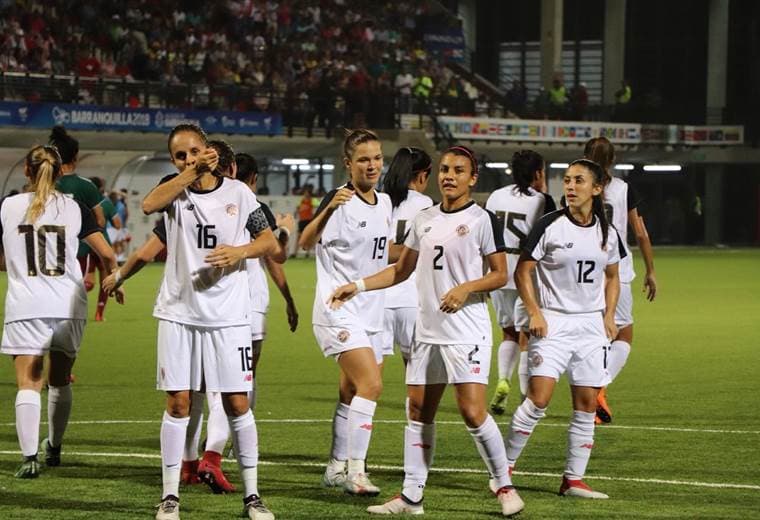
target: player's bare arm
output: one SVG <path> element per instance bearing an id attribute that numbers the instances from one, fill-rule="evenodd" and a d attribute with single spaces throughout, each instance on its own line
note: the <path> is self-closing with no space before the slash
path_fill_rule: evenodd
<path id="1" fill-rule="evenodd" d="M 163 209 L 170 204 L 188 187 L 200 179 L 203 174 L 212 172 L 218 163 L 218 154 L 213 148 L 209 148 L 199 154 L 194 162 L 188 164 L 177 176 L 170 180 L 157 186 L 147 195 L 143 201 L 143 210 L 146 215 L 154 213 Z"/>
<path id="2" fill-rule="evenodd" d="M 415 270 L 419 253 L 403 245 L 403 251 L 398 261 L 394 264 L 371 276 L 358 281 L 358 287 L 356 282 L 344 285 L 335 290 L 328 303 L 332 309 L 337 309 L 360 292 L 383 289 L 400 283 L 408 279 Z"/>
<path id="3" fill-rule="evenodd" d="M 276 254 L 278 246 L 277 241 L 271 229 L 267 228 L 255 235 L 255 239 L 248 244 L 239 246 L 232 246 L 224 244 L 218 246 L 210 253 L 206 256 L 205 261 L 215 267 L 225 267 L 234 265 L 248 258 L 258 258 L 271 255 Z"/>
<path id="4" fill-rule="evenodd" d="M 504 286 L 508 281 L 506 254 L 503 252 L 496 252 L 486 256 L 489 266 L 489 272 L 481 278 L 463 283 L 446 292 L 441 298 L 440 311 L 447 313 L 452 313 L 456 312 L 462 308 L 471 293 L 488 292 Z"/>
<path id="5" fill-rule="evenodd" d="M 656 298 L 657 284 L 655 273 L 653 254 L 653 250 L 646 226 L 643 219 L 638 213 L 638 209 L 634 208 L 628 212 L 630 225 L 633 230 L 646 267 L 646 273 L 642 290 L 646 293 L 646 297 L 648 301 L 652 301 Z"/>
<path id="6" fill-rule="evenodd" d="M 546 336 L 548 330 L 548 326 L 541 312 L 535 293 L 535 288 L 533 280 L 533 273 L 536 267 L 537 262 L 527 255 L 523 254 L 518 263 L 515 272 L 515 281 L 520 297 L 523 301 L 530 319 L 529 328 L 531 335 L 541 338 Z"/>
<path id="7" fill-rule="evenodd" d="M 156 235 L 152 235 L 139 249 L 129 256 L 126 262 L 103 280 L 102 284 L 103 290 L 110 293 L 121 286 L 126 280 L 141 270 L 145 265 L 153 260 L 165 247 L 163 243 Z"/>
<path id="8" fill-rule="evenodd" d="M 101 260 L 107 272 L 112 272 L 118 269 L 118 265 L 115 253 L 104 237 L 101 233 L 91 233 L 83 239 L 98 256 Z M 113 294 L 120 305 L 124 303 L 124 291 L 119 287 Z"/>
<path id="9" fill-rule="evenodd" d="M 354 195 L 354 191 L 348 188 L 340 188 L 335 194 L 328 204 L 326 208 L 321 212 L 307 225 L 299 238 L 299 247 L 307 251 L 313 248 L 319 240 L 323 231 L 331 216 L 338 207 L 348 202 Z"/>
<path id="10" fill-rule="evenodd" d="M 288 322 L 291 332 L 295 332 L 298 325 L 298 313 L 288 285 L 284 270 L 281 264 L 275 261 L 270 255 L 264 258 L 264 264 L 271 277 L 281 294 L 286 304 L 286 311 Z"/>
<path id="11" fill-rule="evenodd" d="M 106 225 L 106 220 L 103 208 L 99 203 L 92 210 L 96 222 L 98 226 L 102 229 L 104 229 Z"/>
<path id="12" fill-rule="evenodd" d="M 605 328 L 607 335 L 610 339 L 615 339 L 618 334 L 618 328 L 615 322 L 615 312 L 617 305 L 620 292 L 619 264 L 615 263 L 607 266 L 605 269 L 605 303 L 606 307 L 604 317 Z"/>

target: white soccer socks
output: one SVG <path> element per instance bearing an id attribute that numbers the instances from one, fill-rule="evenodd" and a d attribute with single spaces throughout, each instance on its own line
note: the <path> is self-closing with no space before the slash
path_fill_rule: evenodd
<path id="1" fill-rule="evenodd" d="M 172 417 L 168 412 L 164 411 L 160 434 L 163 490 L 162 499 L 170 495 L 177 497 L 179 496 L 179 487 L 182 457 L 185 443 L 187 429 L 190 417 L 178 418 Z"/>
<path id="2" fill-rule="evenodd" d="M 467 428 L 474 440 L 478 451 L 486 465 L 490 474 L 494 480 L 495 486 L 498 490 L 503 487 L 512 485 L 511 479 L 509 473 L 509 467 L 503 438 L 496 423 L 491 415 L 487 415 L 486 420 L 477 428 Z"/>
<path id="3" fill-rule="evenodd" d="M 331 460 L 336 461 L 348 461 L 348 455 L 349 421 L 348 421 L 350 406 L 338 401 L 334 414 L 332 425 L 333 434 L 332 439 Z"/>
<path id="4" fill-rule="evenodd" d="M 191 403 L 190 414 L 186 434 L 183 457 L 183 461 L 195 461 L 199 459 L 198 447 L 202 430 L 203 414 L 203 410 L 205 398 L 205 394 L 197 391 L 193 391 L 191 397 Z"/>
<path id="5" fill-rule="evenodd" d="M 207 434 L 205 450 L 214 452 L 222 455 L 230 435 L 230 427 L 227 416 L 223 408 L 221 393 L 217 392 L 207 392 L 207 400 L 209 411 L 209 415 L 207 423 Z"/>
<path id="6" fill-rule="evenodd" d="M 595 426 L 594 421 L 596 415 L 593 411 L 589 413 L 575 410 L 568 428 L 567 460 L 564 475 L 568 480 L 581 480 L 584 476 L 593 446 L 594 438 L 594 430 Z"/>
<path id="7" fill-rule="evenodd" d="M 631 350 L 631 345 L 624 341 L 617 340 L 612 342 L 609 352 L 607 362 L 607 368 L 612 381 L 614 381 L 622 370 L 627 360 Z"/>
<path id="8" fill-rule="evenodd" d="M 519 354 L 520 352 L 518 342 L 504 340 L 499 346 L 497 360 L 498 376 L 500 380 L 511 380 L 514 369 L 519 359 Z"/>
<path id="9" fill-rule="evenodd" d="M 259 455 L 257 430 L 253 414 L 249 409 L 246 413 L 238 417 L 228 417 L 229 421 L 229 425 L 233 438 L 234 445 L 236 446 L 236 453 L 244 486 L 244 497 L 248 497 L 253 494 L 259 495 L 257 484 L 257 468 Z"/>
<path id="10" fill-rule="evenodd" d="M 357 396 L 354 396 L 350 405 L 348 413 L 348 473 L 349 477 L 357 473 L 365 473 L 364 463 L 367 455 L 373 427 L 373 418 L 377 403 L 373 401 Z"/>
<path id="11" fill-rule="evenodd" d="M 15 403 L 16 427 L 20 448 L 24 457 L 28 457 L 37 454 L 39 446 L 39 432 L 41 409 L 41 397 L 38 391 L 27 389 L 22 389 L 17 392 Z"/>
<path id="12" fill-rule="evenodd" d="M 539 408 L 527 397 L 516 410 L 513 415 L 506 443 L 506 452 L 510 467 L 513 466 L 519 457 L 535 427 L 539 420 L 545 416 L 546 408 Z"/>
<path id="13" fill-rule="evenodd" d="M 64 434 L 68 424 L 72 408 L 73 394 L 71 384 L 58 387 L 48 386 L 48 441 L 51 447 L 56 448 L 60 447 L 62 443 Z"/>
<path id="14" fill-rule="evenodd" d="M 416 503 L 421 502 L 428 474 L 434 458 L 435 442 L 435 424 L 426 424 L 410 420 L 405 430 L 404 443 L 404 477 L 402 495 L 409 501 Z"/>
<path id="15" fill-rule="evenodd" d="M 518 368 L 519 384 L 520 390 L 522 397 L 527 395 L 529 379 L 528 366 L 528 351 L 521 351 L 519 357 L 519 364 Z"/>

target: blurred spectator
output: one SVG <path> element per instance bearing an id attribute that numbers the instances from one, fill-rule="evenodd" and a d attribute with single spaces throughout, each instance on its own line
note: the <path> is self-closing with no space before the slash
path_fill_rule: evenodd
<path id="1" fill-rule="evenodd" d="M 588 107 L 588 94 L 585 82 L 581 82 L 572 89 L 570 97 L 571 111 L 571 116 L 573 119 L 581 121 L 586 120 L 586 115 Z"/>
<path id="2" fill-rule="evenodd" d="M 614 110 L 613 119 L 616 121 L 624 121 L 630 117 L 630 109 L 632 97 L 632 90 L 628 80 L 621 80 L 621 88 L 615 92 L 616 105 Z"/>
<path id="3" fill-rule="evenodd" d="M 551 118 L 562 118 L 567 108 L 568 100 L 566 88 L 563 83 L 558 77 L 553 80 L 552 87 L 548 92 L 549 96 L 550 114 Z"/>
<path id="4" fill-rule="evenodd" d="M 505 107 L 506 109 L 519 117 L 524 117 L 526 108 L 527 98 L 527 93 L 525 88 L 519 79 L 514 79 L 511 88 L 506 92 Z"/>
<path id="5" fill-rule="evenodd" d="M 395 77 L 394 86 L 398 96 L 399 108 L 400 113 L 410 113 L 410 104 L 412 89 L 415 79 L 409 71 L 407 65 L 403 65 L 401 69 Z"/>

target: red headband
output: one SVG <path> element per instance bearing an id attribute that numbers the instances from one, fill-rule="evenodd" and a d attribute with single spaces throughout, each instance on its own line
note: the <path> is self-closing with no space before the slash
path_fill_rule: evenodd
<path id="1" fill-rule="evenodd" d="M 472 161 L 474 168 L 473 174 L 478 174 L 478 163 L 472 152 L 468 149 L 464 147 L 460 146 L 453 146 L 448 149 L 444 154 L 452 151 L 457 150 L 465 153 L 468 158 Z"/>

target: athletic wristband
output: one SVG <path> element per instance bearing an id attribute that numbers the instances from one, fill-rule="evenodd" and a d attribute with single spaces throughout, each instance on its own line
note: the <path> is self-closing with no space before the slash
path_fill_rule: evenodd
<path id="1" fill-rule="evenodd" d="M 282 237 L 284 234 L 285 238 L 289 238 L 290 234 L 290 231 L 286 228 L 282 226 L 281 226 L 277 229 L 278 233 L 278 240 L 282 240 Z"/>
<path id="2" fill-rule="evenodd" d="M 357 289 L 357 292 L 362 292 L 366 291 L 366 285 L 363 279 L 357 279 L 354 283 Z"/>
<path id="3" fill-rule="evenodd" d="M 120 283 L 122 279 L 122 275 L 121 274 L 120 269 L 116 269 L 114 273 L 114 276 L 116 284 L 118 284 Z"/>

